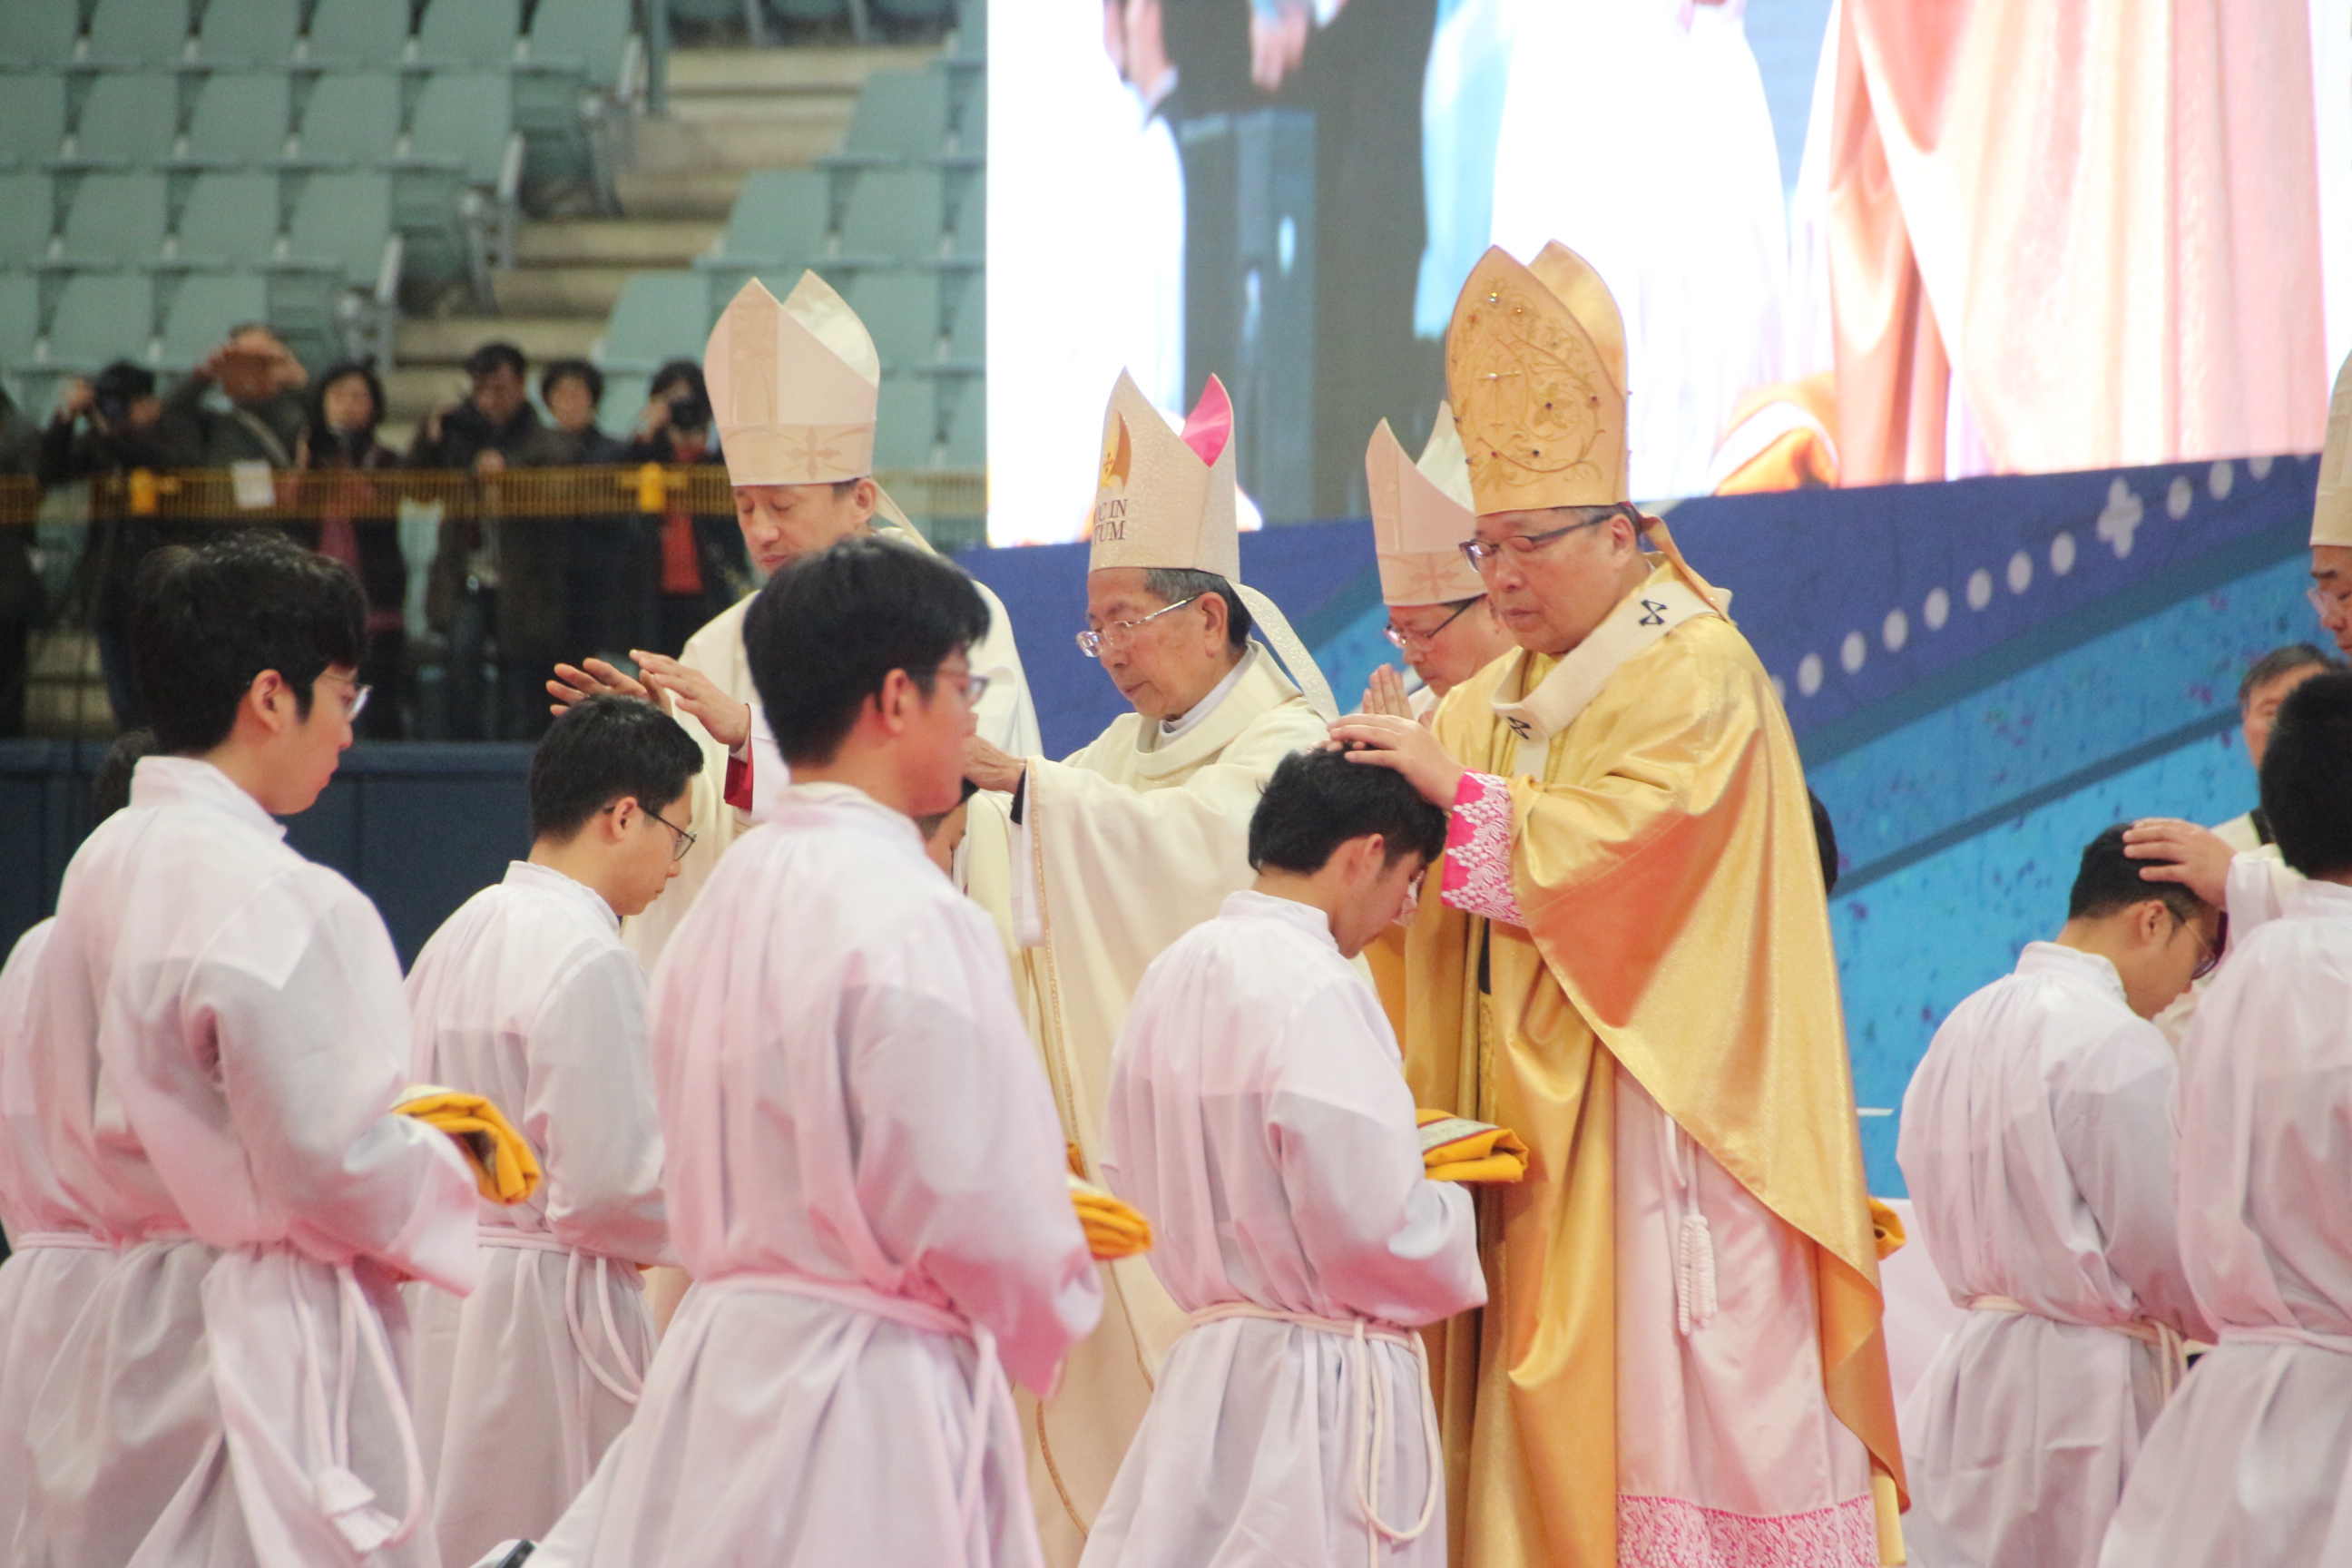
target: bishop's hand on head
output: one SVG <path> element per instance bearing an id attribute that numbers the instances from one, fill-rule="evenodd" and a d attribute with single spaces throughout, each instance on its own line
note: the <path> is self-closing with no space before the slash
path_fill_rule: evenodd
<path id="1" fill-rule="evenodd" d="M 2144 817 L 2126 830 L 2124 852 L 2127 858 L 2152 862 L 2140 872 L 2146 881 L 2181 883 L 2210 905 L 2225 907 L 2227 878 L 2236 851 L 2207 828 L 2178 819 Z"/>
<path id="2" fill-rule="evenodd" d="M 554 700 L 550 710 L 558 716 L 573 704 L 599 695 L 625 696 L 656 702 L 667 711 L 671 704 L 647 686 L 602 658 L 589 658 L 579 666 L 559 662 L 554 668 L 555 679 L 547 681 L 546 689 Z"/>
<path id="3" fill-rule="evenodd" d="M 1427 728 L 1412 719 L 1369 712 L 1342 718 L 1328 727 L 1332 739 L 1349 752 L 1350 760 L 1363 764 L 1384 766 L 1399 772 L 1431 803 L 1450 811 L 1466 770 L 1450 756 Z"/>
<path id="4" fill-rule="evenodd" d="M 695 719 L 714 740 L 731 751 L 747 743 L 751 733 L 751 710 L 749 704 L 731 696 L 705 672 L 673 658 L 644 650 L 634 650 L 632 656 L 638 663 L 646 684 L 660 694 L 665 706 L 682 710 Z"/>

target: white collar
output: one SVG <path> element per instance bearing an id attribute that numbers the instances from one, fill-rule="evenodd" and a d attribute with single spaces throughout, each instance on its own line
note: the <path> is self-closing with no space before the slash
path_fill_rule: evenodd
<path id="1" fill-rule="evenodd" d="M 1178 719 L 1160 721 L 1159 734 L 1163 741 L 1177 738 L 1198 725 L 1229 695 L 1257 659 L 1260 651 L 1259 645 L 1252 640 L 1246 647 L 1244 656 L 1207 694 Z"/>
<path id="2" fill-rule="evenodd" d="M 620 921 L 603 896 L 591 887 L 551 867 L 520 860 L 511 861 L 502 880 L 504 885 L 538 889 L 592 909 L 616 936 L 620 930 Z"/>
<path id="3" fill-rule="evenodd" d="M 2021 951 L 2015 972 L 2021 975 L 2033 973 L 2069 976 L 2091 984 L 2127 1006 L 2127 996 L 2119 973 L 2108 958 L 2049 941 L 2030 942 Z"/>
<path id="4" fill-rule="evenodd" d="M 145 808 L 182 805 L 213 808 L 282 840 L 287 827 L 265 810 L 261 804 L 216 766 L 199 758 L 168 755 L 151 755 L 139 760 L 133 772 L 131 805 Z"/>
<path id="5" fill-rule="evenodd" d="M 1338 953 L 1336 939 L 1325 911 L 1311 905 L 1245 889 L 1228 894 L 1220 906 L 1220 918 L 1266 919 L 1280 921 L 1310 935 Z"/>
<path id="6" fill-rule="evenodd" d="M 2314 879 L 2305 879 L 2299 881 L 2287 894 L 2284 901 L 2285 912 L 2302 918 L 2335 921 L 2352 919 L 2352 887 Z"/>
<path id="7" fill-rule="evenodd" d="M 792 813 L 844 810 L 904 833 L 920 848 L 921 833 L 910 817 L 879 802 L 856 785 L 831 781 L 819 781 L 790 784 L 775 793 L 769 820 L 780 824 Z"/>

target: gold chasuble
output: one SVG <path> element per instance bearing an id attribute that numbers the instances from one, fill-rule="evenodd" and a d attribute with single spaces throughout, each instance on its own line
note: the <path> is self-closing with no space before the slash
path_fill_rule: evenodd
<path id="1" fill-rule="evenodd" d="M 1508 781 L 1508 889 L 1525 925 L 1462 913 L 1431 877 L 1407 942 L 1406 1069 L 1418 1103 L 1513 1128 L 1531 1150 L 1527 1180 L 1480 1194 L 1490 1304 L 1431 1331 L 1446 1463 L 1453 1563 L 1473 1568 L 1644 1563 L 1899 1563 L 1900 1458 L 1880 1320 L 1882 1305 L 1827 913 L 1799 752 L 1766 670 L 1719 608 L 1726 598 L 1685 568 L 1661 524 L 1649 524 L 1666 557 L 1586 640 L 1561 658 L 1520 652 L 1448 694 L 1433 729 L 1448 753 L 1472 771 Z M 1693 1143 L 1735 1181 L 1789 1261 L 1760 1310 L 1813 1323 L 1820 1388 L 1802 1394 L 1867 1449 L 1853 1456 L 1835 1551 L 1792 1530 L 1743 1538 L 1736 1503 L 1673 1517 L 1729 1519 L 1716 1544 L 1620 1541 L 1622 1473 L 1652 1461 L 1657 1430 L 1738 1453 L 1749 1413 L 1685 1397 L 1662 1416 L 1643 1366 L 1675 1328 L 1621 1322 L 1628 1247 L 1643 1235 L 1624 1207 L 1658 1167 L 1620 1168 L 1630 1118 L 1664 1114 L 1666 1148 Z M 1605 289 L 1579 258 L 1553 245 L 1531 269 L 1491 250 L 1465 286 L 1447 358 L 1482 513 L 1622 500 L 1622 338 Z M 1727 1279 L 1748 1264 L 1724 1251 Z"/>

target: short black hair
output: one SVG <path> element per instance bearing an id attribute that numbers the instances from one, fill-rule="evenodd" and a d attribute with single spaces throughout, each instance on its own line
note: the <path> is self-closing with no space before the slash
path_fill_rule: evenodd
<path id="1" fill-rule="evenodd" d="M 712 425 L 712 409 L 706 397 L 689 392 L 674 395 L 669 401 L 670 426 L 675 431 L 708 431 Z"/>
<path id="2" fill-rule="evenodd" d="M 470 378 L 479 378 L 489 374 L 500 367 L 510 369 L 519 380 L 527 377 L 527 360 L 518 346 L 502 341 L 494 341 L 478 346 L 465 361 L 464 369 Z"/>
<path id="3" fill-rule="evenodd" d="M 540 391 L 542 403 L 546 401 L 558 383 L 568 378 L 579 380 L 587 391 L 593 405 L 602 404 L 605 384 L 602 372 L 586 359 L 562 357 L 544 365 L 540 380 Z"/>
<path id="4" fill-rule="evenodd" d="M 2181 883 L 2147 880 L 2141 871 L 2161 862 L 2131 858 L 2125 854 L 2126 824 L 2118 824 L 2101 832 L 2084 847 L 2070 895 L 2067 920 L 2104 918 L 2149 900 L 2160 900 L 2179 922 L 2192 922 L 2210 907 Z"/>
<path id="5" fill-rule="evenodd" d="M 1388 864 L 1409 853 L 1418 853 L 1425 863 L 1436 860 L 1444 849 L 1449 817 L 1392 768 L 1349 761 L 1339 751 L 1310 749 L 1284 757 L 1269 780 L 1250 821 L 1246 846 L 1253 870 L 1276 869 L 1307 875 L 1318 872 L 1345 842 L 1377 833 L 1383 837 Z"/>
<path id="6" fill-rule="evenodd" d="M 703 371 L 698 361 L 688 358 L 678 358 L 663 363 L 655 372 L 648 384 L 648 397 L 663 395 L 667 392 L 675 395 L 676 388 L 682 385 L 694 395 L 708 401 L 707 385 Z"/>
<path id="7" fill-rule="evenodd" d="M 743 638 L 753 680 L 782 755 L 787 763 L 827 763 L 856 723 L 864 701 L 878 693 L 890 670 L 903 669 L 929 699 L 939 664 L 982 637 L 989 626 L 989 608 L 968 575 L 930 552 L 866 534 L 796 559 L 777 573 L 759 593 L 745 618 Z"/>
<path id="8" fill-rule="evenodd" d="M 600 811 L 623 797 L 634 797 L 646 811 L 661 814 L 683 796 L 702 765 L 702 751 L 673 717 L 642 699 L 603 694 L 574 704 L 555 719 L 537 746 L 528 779 L 533 837 L 566 841 L 576 836 Z"/>
<path id="9" fill-rule="evenodd" d="M 244 531 L 193 550 L 174 546 L 154 552 L 143 564 L 134 594 L 130 635 L 134 673 L 161 751 L 181 755 L 207 751 L 228 738 L 238 706 L 257 676 L 274 668 L 296 694 L 299 712 L 307 719 L 315 679 L 332 666 L 358 667 L 364 648 L 365 602 L 358 580 L 340 563 L 300 548 L 275 531 Z"/>
<path id="10" fill-rule="evenodd" d="M 101 369 L 92 380 L 93 392 L 99 400 L 127 403 L 155 393 L 156 376 L 151 369 L 128 360 L 115 360 Z"/>
<path id="11" fill-rule="evenodd" d="M 2352 672 L 2332 669 L 2301 683 L 2282 703 L 2261 770 L 2261 800 L 2275 841 L 2287 865 L 2309 878 L 2352 871 Z"/>
<path id="12" fill-rule="evenodd" d="M 1233 584 L 1220 574 L 1192 569 L 1150 568 L 1146 571 L 1146 588 L 1169 606 L 1197 596 L 1214 595 L 1223 600 L 1227 610 L 1227 647 L 1237 650 L 1245 647 L 1253 624 L 1251 616 Z"/>
<path id="13" fill-rule="evenodd" d="M 128 806 L 133 773 L 139 760 L 158 751 L 154 731 L 142 728 L 121 732 L 115 740 L 91 777 L 91 820 L 94 826 Z"/>
<path id="14" fill-rule="evenodd" d="M 2265 654 L 2249 668 L 2238 687 L 2237 704 L 2242 712 L 2245 710 L 2255 690 L 2281 676 L 2309 667 L 2330 670 L 2343 668 L 2341 662 L 2312 643 L 2297 642 L 2273 650 Z"/>

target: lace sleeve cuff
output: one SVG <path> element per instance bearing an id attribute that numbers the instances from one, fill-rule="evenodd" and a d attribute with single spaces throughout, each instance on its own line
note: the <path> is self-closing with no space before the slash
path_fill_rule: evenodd
<path id="1" fill-rule="evenodd" d="M 1511 882 L 1511 840 L 1512 805 L 1508 784 L 1501 777 L 1471 772 L 1463 774 L 1450 818 L 1441 895 L 1445 903 L 1464 912 L 1513 925 L 1525 924 Z"/>

